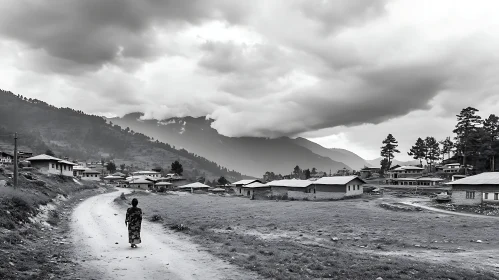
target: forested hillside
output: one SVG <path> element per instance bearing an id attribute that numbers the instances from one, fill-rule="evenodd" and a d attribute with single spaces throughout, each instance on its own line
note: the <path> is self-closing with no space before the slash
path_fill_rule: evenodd
<path id="1" fill-rule="evenodd" d="M 191 153 L 183 149 L 178 150 L 168 144 L 153 140 L 148 136 L 120 126 L 110 124 L 102 117 L 88 114 L 68 108 L 57 108 L 39 100 L 26 98 L 3 90 L 0 93 L 0 140 L 5 148 L 12 142 L 12 137 L 6 134 L 19 133 L 19 142 L 23 147 L 31 149 L 34 153 L 41 153 L 50 148 L 60 156 L 67 156 L 74 159 L 87 160 L 98 160 L 104 157 L 113 159 L 118 163 L 132 164 L 142 168 L 162 167 L 167 168 L 173 161 L 178 160 L 182 163 L 187 176 L 196 177 L 204 175 L 208 178 L 215 178 L 221 176 L 235 180 L 243 177 L 240 173 L 230 170 L 200 156 Z"/>

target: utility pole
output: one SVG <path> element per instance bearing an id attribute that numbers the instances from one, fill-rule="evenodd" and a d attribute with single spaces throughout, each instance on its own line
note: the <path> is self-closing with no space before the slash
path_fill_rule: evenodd
<path id="1" fill-rule="evenodd" d="M 15 133 L 14 138 L 14 179 L 14 187 L 17 188 L 18 186 L 18 163 L 17 146 L 17 133 Z"/>

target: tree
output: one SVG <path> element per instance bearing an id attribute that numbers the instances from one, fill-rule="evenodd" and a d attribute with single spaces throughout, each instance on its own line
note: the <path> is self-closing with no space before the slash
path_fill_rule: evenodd
<path id="1" fill-rule="evenodd" d="M 429 172 L 431 172 L 431 168 L 433 163 L 440 158 L 440 147 L 438 141 L 433 137 L 427 137 L 424 142 L 425 142 L 426 150 L 425 161 L 426 159 L 428 166 L 429 164 Z"/>
<path id="2" fill-rule="evenodd" d="M 380 167 L 381 165 L 380 171 L 380 175 L 384 175 L 386 171 L 388 171 L 390 166 L 388 165 L 390 165 L 387 158 L 383 158 L 380 162 Z"/>
<path id="3" fill-rule="evenodd" d="M 311 176 L 311 171 L 308 169 L 306 169 L 305 171 L 304 169 L 305 179 L 309 179 Z"/>
<path id="4" fill-rule="evenodd" d="M 178 160 L 174 162 L 171 165 L 171 172 L 176 173 L 180 175 L 182 175 L 183 171 L 182 163 L 181 165 Z"/>
<path id="5" fill-rule="evenodd" d="M 446 154 L 448 155 L 448 159 L 450 159 L 450 153 L 454 147 L 454 143 L 451 141 L 450 137 L 448 137 L 444 140 L 440 141 L 440 143 L 442 146 L 441 152 L 443 156 Z"/>
<path id="6" fill-rule="evenodd" d="M 218 184 L 221 185 L 226 185 L 230 183 L 225 177 L 221 176 L 218 180 Z"/>
<path id="7" fill-rule="evenodd" d="M 302 171 L 298 165 L 296 166 L 295 167 L 293 171 L 293 175 L 294 174 L 296 178 L 300 178 Z"/>
<path id="8" fill-rule="evenodd" d="M 427 151 L 427 148 L 424 140 L 420 138 L 418 138 L 414 146 L 413 145 L 408 153 L 408 155 L 412 156 L 415 159 L 420 161 L 420 165 L 422 166 L 422 160 L 425 159 Z"/>
<path id="9" fill-rule="evenodd" d="M 50 156 L 55 157 L 55 154 L 52 150 L 48 149 L 47 149 L 45 153 L 45 154 Z"/>
<path id="10" fill-rule="evenodd" d="M 311 175 L 313 175 L 317 174 L 317 170 L 314 166 L 311 171 Z"/>
<path id="11" fill-rule="evenodd" d="M 477 109 L 470 107 L 461 110 L 460 114 L 457 116 L 458 122 L 453 132 L 456 133 L 456 138 L 455 136 L 457 150 L 463 158 L 463 165 L 466 175 L 467 173 L 466 162 L 467 156 L 476 152 L 475 148 L 473 144 L 473 139 L 476 135 L 477 130 L 478 126 L 482 123 L 481 117 L 475 114 L 479 111 Z"/>
<path id="12" fill-rule="evenodd" d="M 401 152 L 397 149 L 398 145 L 398 142 L 394 137 L 392 134 L 389 134 L 386 139 L 381 142 L 385 145 L 381 147 L 381 155 L 382 157 L 387 159 L 388 163 L 386 171 L 390 168 L 392 161 L 393 160 L 395 156 L 394 155 L 395 153 L 399 153 Z"/>
<path id="13" fill-rule="evenodd" d="M 495 158 L 498 153 L 497 149 L 495 149 L 496 143 L 499 139 L 499 117 L 493 114 L 491 114 L 488 118 L 483 121 L 484 140 L 482 138 L 482 150 L 484 150 L 485 157 L 486 155 L 490 161 L 490 169 L 492 172 L 495 171 Z"/>
<path id="14" fill-rule="evenodd" d="M 108 163 L 106 167 L 107 170 L 111 173 L 115 173 L 116 171 L 116 167 L 115 163 L 111 161 L 111 162 Z"/>
<path id="15" fill-rule="evenodd" d="M 125 164 L 121 164 L 120 167 L 120 171 L 123 172 L 125 170 L 126 166 Z"/>

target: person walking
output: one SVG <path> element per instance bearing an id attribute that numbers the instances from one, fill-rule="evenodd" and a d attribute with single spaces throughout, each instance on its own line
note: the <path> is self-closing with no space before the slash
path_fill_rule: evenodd
<path id="1" fill-rule="evenodd" d="M 137 248 L 137 244 L 141 244 L 141 239 L 140 235 L 142 218 L 142 210 L 137 207 L 138 201 L 135 197 L 132 201 L 132 207 L 128 208 L 126 213 L 126 217 L 125 224 L 128 228 L 129 242 L 132 248 Z"/>

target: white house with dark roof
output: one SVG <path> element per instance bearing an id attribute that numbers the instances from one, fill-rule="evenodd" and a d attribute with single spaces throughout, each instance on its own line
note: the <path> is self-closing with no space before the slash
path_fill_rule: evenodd
<path id="1" fill-rule="evenodd" d="M 267 183 L 267 185 L 271 187 L 272 196 L 275 198 L 284 199 L 294 199 L 298 200 L 309 199 L 313 199 L 313 196 L 308 193 L 308 187 L 314 182 L 309 180 L 287 179 L 283 180 L 278 180 Z"/>
<path id="2" fill-rule="evenodd" d="M 259 182 L 255 182 L 248 184 L 241 187 L 242 192 L 244 196 L 252 198 L 252 199 L 257 198 L 270 198 L 272 195 L 271 190 L 271 186 L 267 185 L 268 184 L 263 184 Z"/>
<path id="3" fill-rule="evenodd" d="M 390 170 L 386 173 L 389 175 L 389 179 L 406 178 L 417 178 L 422 176 L 423 174 L 424 168 L 419 167 L 415 166 L 399 166 Z"/>
<path id="4" fill-rule="evenodd" d="M 5 152 L 0 152 L 0 164 L 12 164 L 14 160 L 14 158 L 13 154 Z"/>
<path id="5" fill-rule="evenodd" d="M 447 183 L 447 185 L 452 185 L 452 202 L 458 205 L 476 205 L 485 202 L 499 203 L 499 172 L 486 172 L 476 175 L 467 177 Z"/>
<path id="6" fill-rule="evenodd" d="M 81 178 L 82 180 L 91 181 L 98 181 L 102 180 L 100 178 L 101 173 L 98 171 L 90 169 L 88 169 L 84 171 L 83 170 Z"/>
<path id="7" fill-rule="evenodd" d="M 54 157 L 47 155 L 43 154 L 39 155 L 26 159 L 26 160 L 30 162 L 32 167 L 39 169 L 42 173 L 59 175 L 68 176 L 73 176 L 73 167 L 75 164 L 71 162 Z"/>

